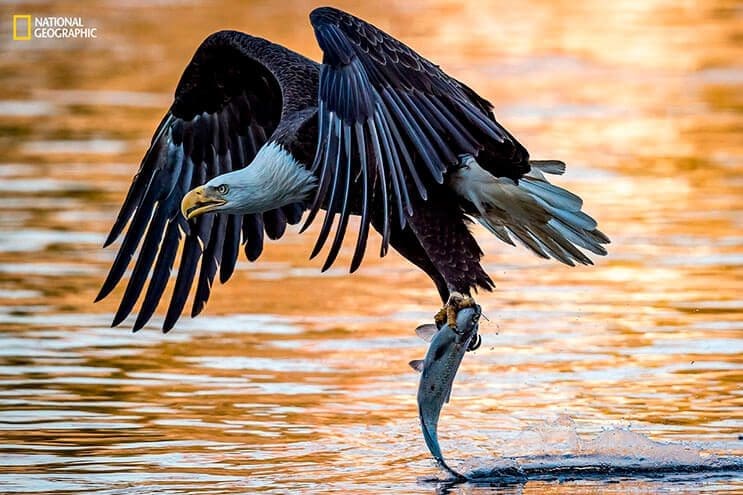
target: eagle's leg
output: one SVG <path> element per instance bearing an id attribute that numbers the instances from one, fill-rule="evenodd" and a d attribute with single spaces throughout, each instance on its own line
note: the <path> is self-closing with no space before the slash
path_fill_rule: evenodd
<path id="1" fill-rule="evenodd" d="M 465 295 L 459 292 L 454 291 L 451 292 L 447 302 L 437 313 L 434 317 L 435 322 L 438 328 L 446 324 L 451 328 L 456 331 L 456 325 L 457 313 L 462 309 L 475 306 L 475 301 L 471 296 Z"/>
<path id="2" fill-rule="evenodd" d="M 446 323 L 453 331 L 457 332 L 456 318 L 459 311 L 463 309 L 476 306 L 474 298 L 456 291 L 452 291 L 445 305 L 438 311 L 434 317 L 437 328 L 441 328 Z M 467 351 L 473 351 L 479 348 L 481 344 L 481 339 L 479 333 L 470 342 Z"/>
<path id="3" fill-rule="evenodd" d="M 444 306 L 435 316 L 435 322 L 439 328 L 447 323 L 456 331 L 456 315 L 459 310 L 475 306 L 475 301 L 470 295 L 471 291 L 479 287 L 490 291 L 495 285 L 479 263 L 483 253 L 468 228 L 459 198 L 445 184 L 440 187 L 431 191 L 431 196 L 436 196 L 436 201 L 421 201 L 415 205 L 415 214 L 407 218 L 407 225 L 401 228 L 393 221 L 390 244 L 405 257 L 426 272 L 435 283 Z M 382 231 L 383 219 L 377 216 L 371 221 L 378 231 Z M 473 350 L 480 346 L 479 335 L 470 342 L 469 350 Z"/>

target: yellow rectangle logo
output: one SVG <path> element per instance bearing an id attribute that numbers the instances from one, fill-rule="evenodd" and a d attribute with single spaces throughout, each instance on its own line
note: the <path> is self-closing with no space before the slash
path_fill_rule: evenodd
<path id="1" fill-rule="evenodd" d="M 32 19 L 32 15 L 13 15 L 13 40 L 31 40 Z M 22 24 L 23 19 L 26 21 L 26 25 L 25 30 L 19 30 L 19 24 Z"/>

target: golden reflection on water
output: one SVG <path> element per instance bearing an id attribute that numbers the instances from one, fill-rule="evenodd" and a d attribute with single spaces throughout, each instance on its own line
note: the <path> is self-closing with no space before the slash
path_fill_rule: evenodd
<path id="1" fill-rule="evenodd" d="M 39 15 L 80 15 L 100 29 L 97 41 L 2 43 L 0 63 L 0 231 L 0 452 L 0 491 L 127 491 L 127 487 L 187 493 L 274 491 L 434 492 L 437 487 L 415 480 L 434 472 L 418 430 L 415 401 L 416 378 L 405 363 L 425 352 L 411 330 L 435 311 L 438 299 L 427 278 L 393 253 L 383 260 L 369 256 L 359 274 L 347 276 L 348 250 L 335 269 L 321 276 L 318 263 L 306 259 L 314 237 L 293 234 L 269 246 L 258 264 L 243 266 L 227 287 L 217 287 L 204 315 L 164 337 L 152 326 L 137 334 L 107 327 L 116 299 L 91 304 L 114 252 L 98 249 L 150 136 L 190 55 L 208 33 L 230 27 L 266 37 L 318 59 L 319 55 L 306 15 L 317 2 L 126 1 L 18 3 L 12 9 Z M 338 4 L 392 32 L 494 101 L 499 118 L 540 158 L 562 158 L 570 165 L 563 183 L 580 194 L 613 241 L 609 256 L 594 267 L 574 269 L 543 262 L 477 231 L 498 290 L 478 297 L 491 321 L 482 323 L 484 346 L 464 362 L 452 401 L 442 415 L 442 441 L 453 459 L 498 455 L 511 435 L 564 413 L 575 419 L 579 433 L 590 435 L 610 426 L 627 426 L 656 440 L 698 442 L 709 452 L 741 454 L 743 358 L 741 196 L 743 82 L 739 8 L 735 2 L 460 2 L 432 0 L 416 2 L 342 2 Z M 623 481 L 619 483 L 531 483 L 511 488 L 456 488 L 456 493 L 546 493 L 697 492 L 696 482 Z M 708 491 L 741 489 L 740 478 L 706 480 Z"/>

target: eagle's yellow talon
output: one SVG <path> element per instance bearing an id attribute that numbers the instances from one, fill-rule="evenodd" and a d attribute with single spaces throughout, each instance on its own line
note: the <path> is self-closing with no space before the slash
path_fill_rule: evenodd
<path id="1" fill-rule="evenodd" d="M 441 328 L 445 323 L 447 323 L 448 318 L 447 317 L 447 306 L 444 306 L 438 311 L 434 317 L 434 321 L 437 327 L 437 328 Z"/>
<path id="2" fill-rule="evenodd" d="M 452 330 L 456 331 L 457 329 L 456 321 L 458 312 L 462 309 L 475 306 L 475 302 L 473 298 L 469 296 L 466 296 L 458 292 L 452 292 L 446 304 L 438 311 L 434 317 L 434 321 L 439 328 L 446 323 Z"/>
<path id="3" fill-rule="evenodd" d="M 446 308 L 447 323 L 452 330 L 456 331 L 457 327 L 457 309 L 452 304 L 448 303 L 445 308 Z"/>

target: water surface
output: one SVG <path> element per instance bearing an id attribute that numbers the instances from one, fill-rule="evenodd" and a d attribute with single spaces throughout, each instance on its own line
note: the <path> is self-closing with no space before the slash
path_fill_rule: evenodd
<path id="1" fill-rule="evenodd" d="M 121 291 L 100 304 L 91 304 L 115 252 L 99 248 L 185 64 L 204 36 L 219 29 L 233 28 L 264 36 L 315 58 L 320 56 L 306 17 L 314 2 L 100 1 L 8 3 L 14 13 L 80 16 L 98 28 L 98 40 L 6 42 L 0 48 L 0 469 L 0 493 L 250 493 L 257 492 L 432 493 L 451 489 L 459 493 L 682 493 L 743 491 L 742 475 L 532 481 L 506 486 L 449 487 L 427 480 L 438 475 L 419 432 L 415 394 L 417 377 L 406 364 L 426 352 L 412 330 L 434 314 L 439 299 L 427 278 L 394 253 L 382 260 L 369 255 L 359 273 L 348 277 L 349 246 L 334 269 L 321 276 L 319 262 L 306 260 L 315 238 L 293 232 L 268 247 L 258 264 L 243 261 L 229 285 L 217 287 L 204 314 L 162 336 L 158 319 L 138 334 L 108 326 Z M 633 454 L 646 438 L 698 451 L 702 457 L 743 455 L 743 298 L 743 229 L 741 12 L 735 2 L 504 2 L 427 0 L 416 2 L 343 2 L 339 4 L 402 38 L 495 103 L 498 117 L 538 158 L 563 158 L 570 166 L 560 182 L 580 194 L 611 240 L 610 255 L 592 267 L 573 269 L 537 259 L 476 229 L 498 290 L 477 296 L 489 320 L 482 322 L 483 348 L 465 359 L 439 431 L 446 455 L 454 464 L 511 457 L 580 453 L 577 443 L 564 443 L 567 434 L 592 442 L 605 431 L 637 434 L 615 454 Z"/>

